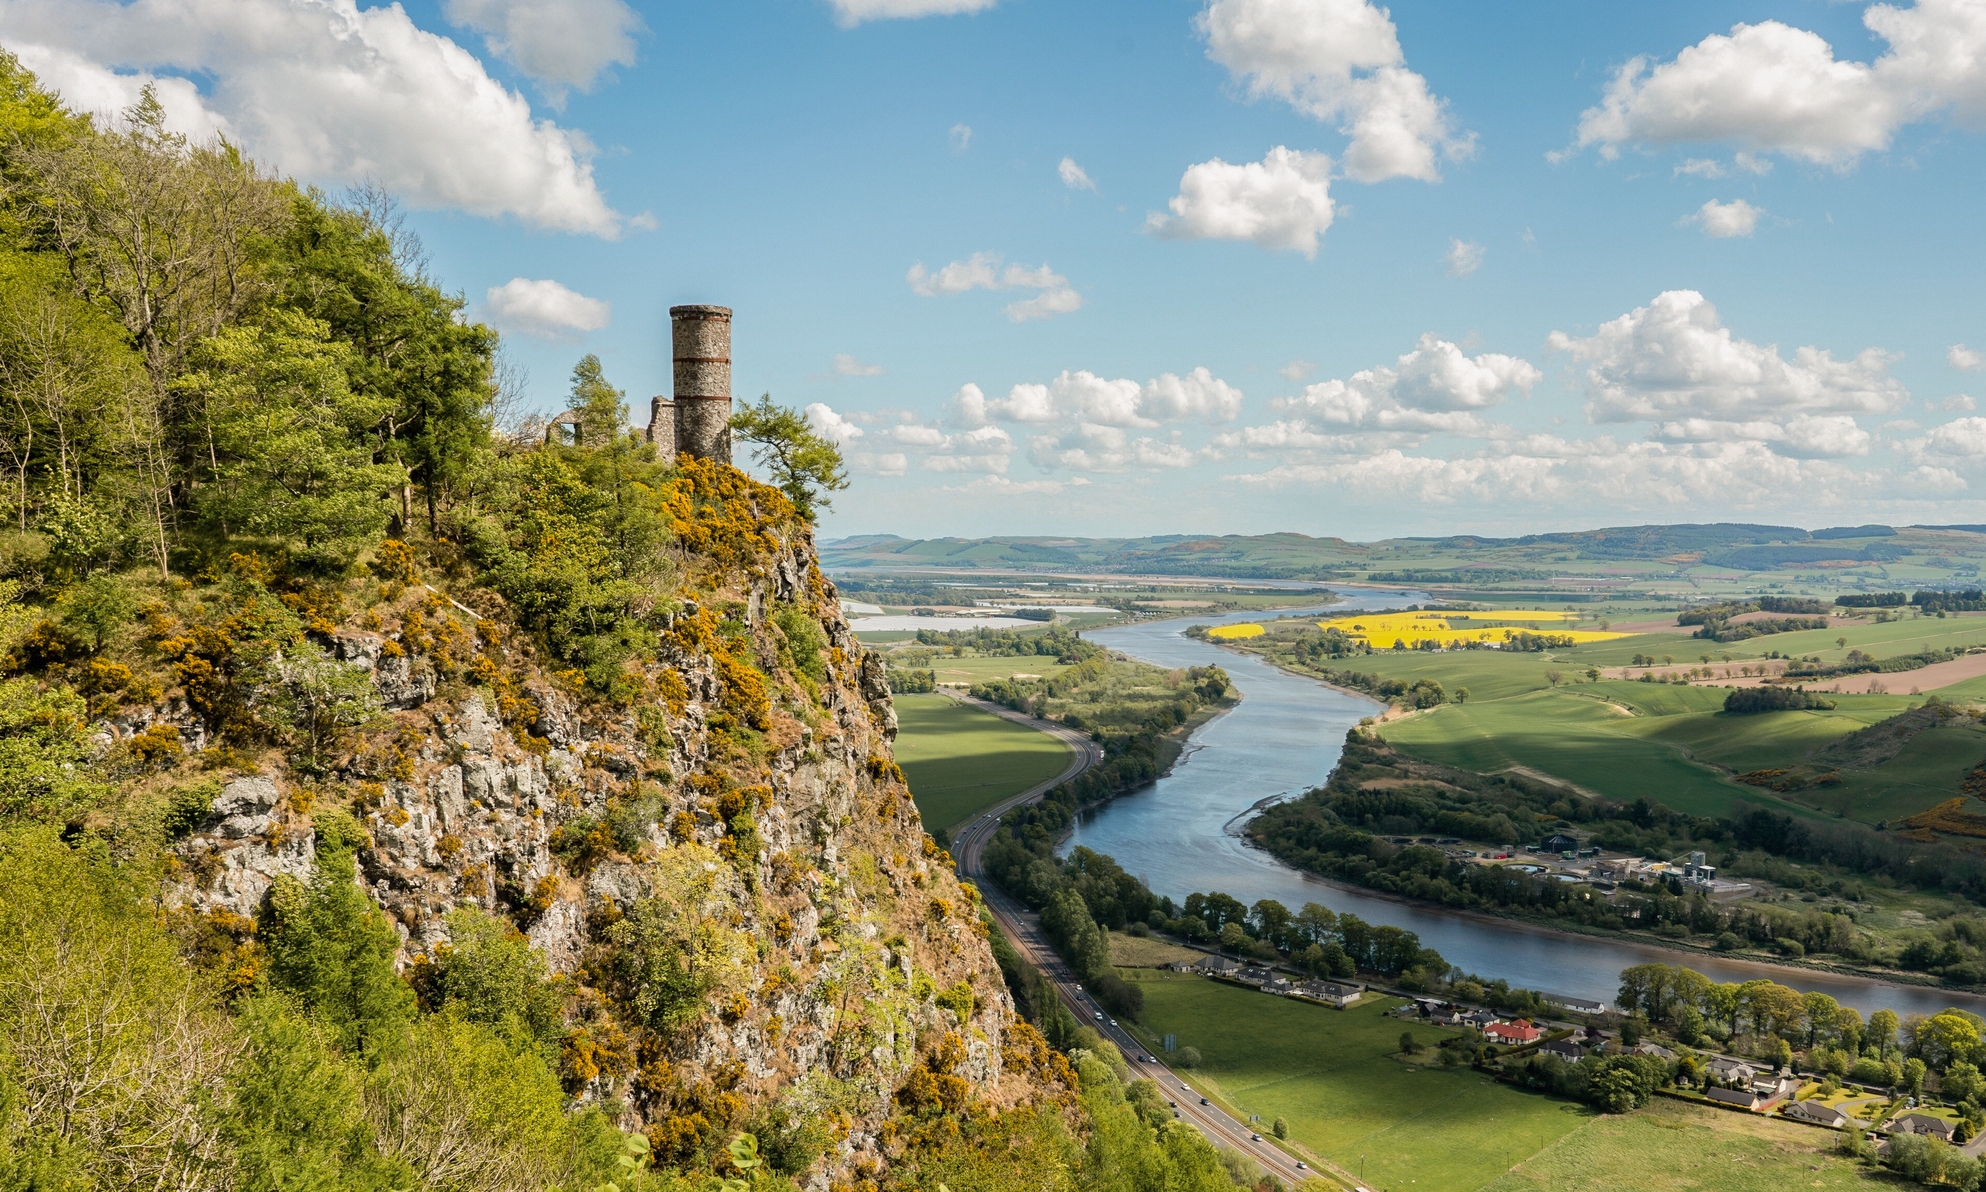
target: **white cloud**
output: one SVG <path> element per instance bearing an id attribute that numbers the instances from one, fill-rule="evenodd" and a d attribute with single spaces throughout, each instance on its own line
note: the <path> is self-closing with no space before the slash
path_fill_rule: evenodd
<path id="1" fill-rule="evenodd" d="M 1010 321 L 1021 322 L 1072 312 L 1082 307 L 1082 296 L 1070 286 L 1066 277 L 1054 272 L 1046 263 L 1032 270 L 1016 264 L 1002 265 L 999 253 L 979 252 L 964 260 L 951 262 L 935 271 L 928 271 L 921 261 L 913 264 L 905 279 L 915 294 L 925 297 L 952 296 L 978 289 L 994 291 L 1029 289 L 1040 291 L 1034 297 L 1010 303 L 1003 309 Z"/>
<path id="2" fill-rule="evenodd" d="M 838 352 L 831 357 L 831 365 L 834 373 L 841 376 L 866 377 L 883 375 L 885 371 L 881 365 L 863 362 L 851 354 Z"/>
<path id="3" fill-rule="evenodd" d="M 1273 97 L 1320 121 L 1339 120 L 1339 130 L 1352 138 L 1344 156 L 1345 175 L 1363 183 L 1398 177 L 1438 180 L 1437 150 L 1455 158 L 1470 154 L 1474 136 L 1458 137 L 1451 131 L 1443 102 L 1432 95 L 1424 77 L 1409 70 L 1388 12 L 1363 0 L 1211 0 L 1194 23 L 1207 42 L 1209 58 L 1227 68 L 1254 98 Z"/>
<path id="4" fill-rule="evenodd" d="M 1687 217 L 1683 222 L 1697 224 L 1708 237 L 1716 238 L 1750 237 L 1764 211 L 1741 198 L 1728 203 L 1721 203 L 1715 200 L 1706 201 L 1698 211 Z"/>
<path id="5" fill-rule="evenodd" d="M 1085 190 L 1093 192 L 1097 189 L 1095 183 L 1078 163 L 1072 157 L 1064 156 L 1058 166 L 1058 174 L 1065 187 L 1074 190 Z"/>
<path id="6" fill-rule="evenodd" d="M 959 388 L 947 404 L 948 418 L 955 424 L 970 429 L 985 426 L 988 419 L 988 404 L 981 389 L 977 384 L 968 382 Z"/>
<path id="7" fill-rule="evenodd" d="M 1058 421 L 1060 415 L 1046 385 L 1031 383 L 1018 383 L 1011 388 L 1007 397 L 988 403 L 986 409 L 990 415 L 1008 421 L 1043 424 Z"/>
<path id="8" fill-rule="evenodd" d="M 1478 413 L 1500 404 L 1514 392 L 1528 393 L 1543 377 L 1537 368 L 1523 359 L 1489 352 L 1471 358 L 1457 345 L 1429 333 L 1422 336 L 1413 350 L 1397 358 L 1395 366 L 1362 370 L 1345 379 L 1332 379 L 1307 386 L 1300 396 L 1275 400 L 1271 407 L 1299 418 L 1306 426 L 1474 434 L 1487 433 Z"/>
<path id="9" fill-rule="evenodd" d="M 1199 366 L 1182 377 L 1168 372 L 1141 384 L 1132 380 L 1104 378 L 1087 370 L 1065 370 L 1047 384 L 1023 383 L 1014 385 L 1006 398 L 985 404 L 974 385 L 970 396 L 963 389 L 953 400 L 962 408 L 981 402 L 982 412 L 1007 421 L 1043 425 L 1060 422 L 1115 429 L 1148 429 L 1183 420 L 1232 421 L 1240 412 L 1244 393 Z"/>
<path id="10" fill-rule="evenodd" d="M 59 91 L 66 106 L 112 119 L 138 102 L 145 86 L 150 85 L 164 110 L 168 129 L 201 142 L 219 136 L 240 139 L 226 116 L 210 107 L 195 85 L 188 80 L 141 71 L 121 74 L 62 47 L 10 42 L 8 46 L 45 86 Z"/>
<path id="11" fill-rule="evenodd" d="M 1976 460 L 1986 459 L 1986 417 L 1960 417 L 1932 429 L 1921 442 L 1923 450 L 1935 455 Z"/>
<path id="12" fill-rule="evenodd" d="M 1969 348 L 1962 344 L 1954 344 L 1948 349 L 1946 358 L 1949 367 L 1961 371 L 1977 371 L 1986 367 L 1986 356 L 1980 352 Z"/>
<path id="13" fill-rule="evenodd" d="M 1698 158 L 1688 158 L 1674 167 L 1673 175 L 1688 175 L 1712 179 L 1720 179 L 1726 176 L 1727 172 L 1721 164 L 1714 160 Z"/>
<path id="14" fill-rule="evenodd" d="M 555 281 L 518 277 L 485 292 L 485 306 L 490 321 L 500 328 L 542 339 L 571 340 L 581 333 L 605 329 L 611 322 L 611 307 L 608 302 L 586 297 Z"/>
<path id="15" fill-rule="evenodd" d="M 992 8 L 999 0 L 830 0 L 838 24 L 846 29 L 866 21 L 899 18 L 919 18 L 929 16 L 971 14 Z"/>
<path id="16" fill-rule="evenodd" d="M 1632 58 L 1615 72 L 1601 103 L 1581 114 L 1576 143 L 1614 157 L 1620 145 L 1729 141 L 1752 153 L 1772 152 L 1844 169 L 1866 152 L 1884 150 L 1903 125 L 1948 111 L 1966 124 L 1986 115 L 1986 9 L 1975 0 L 1920 0 L 1908 9 L 1880 3 L 1864 10 L 1863 23 L 1890 47 L 1871 64 L 1836 58 L 1832 47 L 1817 34 L 1775 21 L 1739 25 L 1684 49 L 1671 61 L 1653 64 L 1645 57 Z M 1760 168 L 1740 156 L 1740 168 Z"/>
<path id="17" fill-rule="evenodd" d="M 818 434 L 838 445 L 844 446 L 865 436 L 865 430 L 824 403 L 815 402 L 806 406 L 803 412 L 807 420 Z"/>
<path id="18" fill-rule="evenodd" d="M 1452 240 L 1450 248 L 1444 257 L 1450 275 L 1456 277 L 1465 277 L 1476 271 L 1484 260 L 1486 249 L 1482 245 L 1464 241 L 1458 238 Z"/>
<path id="19" fill-rule="evenodd" d="M 1300 359 L 1294 359 L 1278 370 L 1279 375 L 1292 382 L 1301 381 L 1313 373 L 1316 368 L 1316 363 Z"/>
<path id="20" fill-rule="evenodd" d="M 1091 483 L 1086 477 L 1078 476 L 1065 480 L 1043 480 L 1015 481 L 999 475 L 988 475 L 961 486 L 947 486 L 943 491 L 970 494 L 1025 495 L 1029 494 L 1056 495 L 1068 489 L 1082 487 Z"/>
<path id="21" fill-rule="evenodd" d="M 202 105 L 239 143 L 269 166 L 309 181 L 336 183 L 372 180 L 417 207 L 458 209 L 484 217 L 510 215 L 542 228 L 614 237 L 623 223 L 599 192 L 591 170 L 592 145 L 582 134 L 533 117 L 528 102 L 492 79 L 475 57 L 449 39 L 418 29 L 398 4 L 360 9 L 352 0 L 6 0 L 0 3 L 0 38 L 55 87 L 97 97 L 148 77 L 194 76 L 207 88 Z M 181 102 L 177 118 L 185 123 L 189 87 L 175 87 L 165 98 Z"/>
<path id="22" fill-rule="evenodd" d="M 974 131 L 970 126 L 960 122 L 952 126 L 948 131 L 948 139 L 954 151 L 962 153 L 968 148 Z"/>
<path id="23" fill-rule="evenodd" d="M 1948 397 L 1943 403 L 1943 409 L 1947 411 L 1962 411 L 1969 412 L 1975 409 L 1976 403 L 1971 396 L 1964 394 L 1958 394 Z"/>
<path id="24" fill-rule="evenodd" d="M 1800 415 L 1883 414 L 1898 410 L 1910 397 L 1903 384 L 1887 374 L 1892 355 L 1874 347 L 1839 362 L 1826 350 L 1800 346 L 1788 362 L 1774 345 L 1759 345 L 1736 337 L 1722 325 L 1714 306 L 1697 291 L 1665 291 L 1648 304 L 1601 326 L 1594 335 L 1582 339 L 1554 330 L 1548 344 L 1584 367 L 1588 419 L 1599 424 L 1637 421 L 1666 422 L 1694 418 L 1718 422 L 1781 422 Z"/>
<path id="25" fill-rule="evenodd" d="M 943 431 L 935 427 L 918 424 L 901 424 L 891 428 L 890 435 L 898 444 L 926 448 L 937 448 L 945 446 L 950 441 Z"/>
<path id="26" fill-rule="evenodd" d="M 866 474 L 889 477 L 900 477 L 906 475 L 908 468 L 908 457 L 903 453 L 856 453 L 848 457 L 849 464 L 858 471 Z"/>
<path id="27" fill-rule="evenodd" d="M 567 87 L 587 92 L 612 65 L 633 66 L 635 59 L 635 35 L 645 29 L 640 17 L 621 0 L 445 0 L 444 15 L 452 24 L 481 32 L 488 49 L 540 83 L 555 105 L 561 104 Z"/>
<path id="28" fill-rule="evenodd" d="M 1190 166 L 1183 175 L 1178 195 L 1167 203 L 1172 215 L 1149 214 L 1146 231 L 1168 238 L 1248 240 L 1270 250 L 1290 249 L 1314 259 L 1320 235 L 1328 229 L 1335 215 L 1329 188 L 1332 162 L 1328 156 L 1276 147 L 1270 150 L 1261 162 L 1232 165 L 1218 158 Z"/>

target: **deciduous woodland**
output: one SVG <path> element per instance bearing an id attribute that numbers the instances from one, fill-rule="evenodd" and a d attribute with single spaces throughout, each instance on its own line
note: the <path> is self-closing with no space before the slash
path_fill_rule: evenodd
<path id="1" fill-rule="evenodd" d="M 331 197 L 270 175 L 230 146 L 175 136 L 149 96 L 117 123 L 75 116 L 7 57 L 0 65 L 0 719 L 0 1187 L 158 1190 L 681 1188 L 1228 1189 L 1236 1180 L 1210 1145 L 1091 1055 L 1067 1060 L 1014 1014 L 978 906 L 919 823 L 891 752 L 894 719 L 881 662 L 856 644 L 816 563 L 808 514 L 831 467 L 820 441 L 784 441 L 770 458 L 820 462 L 763 484 L 720 462 L 661 458 L 628 427 L 621 396 L 590 357 L 573 372 L 578 441 L 555 444 L 507 419 L 496 333 L 468 318 L 376 195 Z M 736 424 L 742 437 L 805 433 L 765 402 Z"/>

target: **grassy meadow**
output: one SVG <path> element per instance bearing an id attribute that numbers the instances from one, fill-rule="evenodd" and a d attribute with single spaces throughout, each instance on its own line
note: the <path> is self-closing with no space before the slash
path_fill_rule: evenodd
<path id="1" fill-rule="evenodd" d="M 1501 1176 L 1508 1163 L 1521 1162 L 1594 1119 L 1588 1108 L 1500 1085 L 1469 1069 L 1445 1070 L 1433 1064 L 1427 1050 L 1412 1064 L 1396 1054 L 1404 1024 L 1381 1013 L 1401 1000 L 1385 999 L 1343 1011 L 1262 994 L 1191 975 L 1126 968 L 1122 975 L 1141 984 L 1146 1006 L 1139 1032 L 1151 1046 L 1167 1032 L 1203 1053 L 1203 1066 L 1187 1075 L 1195 1090 L 1243 1116 L 1261 1115 L 1263 1129 L 1278 1116 L 1285 1118 L 1296 1146 L 1358 1175 L 1362 1155 L 1364 1182 L 1371 1189 L 1422 1192 L 1469 1192 Z M 1418 1025 L 1412 1029 L 1424 1048 L 1453 1033 Z"/>
<path id="2" fill-rule="evenodd" d="M 1069 764 L 1073 752 L 1057 738 L 939 695 L 898 695 L 894 701 L 900 724 L 894 753 L 907 778 L 926 829 L 948 829 L 993 804 L 1056 776 Z"/>
<path id="3" fill-rule="evenodd" d="M 1417 757 L 1489 774 L 1517 766 L 1622 800 L 1644 797 L 1693 814 L 1723 814 L 1737 801 L 1776 803 L 1789 810 L 1845 815 L 1872 823 L 1905 817 L 1953 797 L 1963 776 L 1986 757 L 1986 726 L 1964 720 L 1918 733 L 1895 756 L 1864 768 L 1841 768 L 1837 784 L 1782 793 L 1738 783 L 1740 773 L 1797 766 L 1829 744 L 1922 702 L 1908 671 L 1878 677 L 1897 694 L 1833 693 L 1836 708 L 1746 715 L 1722 712 L 1728 689 L 1586 678 L 1587 670 L 1620 668 L 1639 655 L 1686 664 L 1738 665 L 1775 652 L 1838 662 L 1853 648 L 1881 657 L 1986 644 L 1986 615 L 1970 614 L 1944 618 L 1908 616 L 1885 624 L 1866 622 L 1723 644 L 1672 633 L 1643 633 L 1539 653 L 1480 650 L 1388 650 L 1331 661 L 1329 665 L 1411 683 L 1425 678 L 1439 682 L 1451 700 L 1465 688 L 1468 702 L 1448 704 L 1389 722 L 1381 729 L 1388 740 Z M 1268 634 L 1231 643 L 1271 656 L 1308 622 L 1267 622 Z M 1948 699 L 1986 701 L 1986 677 L 1938 689 Z"/>

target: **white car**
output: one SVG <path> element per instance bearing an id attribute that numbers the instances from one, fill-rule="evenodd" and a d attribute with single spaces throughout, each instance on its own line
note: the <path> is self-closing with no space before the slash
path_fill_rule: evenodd
<path id="1" fill-rule="evenodd" d="M 1101 1012 L 1093 1012 L 1093 1018 L 1099 1021 L 1103 1020 L 1103 1016 Z"/>

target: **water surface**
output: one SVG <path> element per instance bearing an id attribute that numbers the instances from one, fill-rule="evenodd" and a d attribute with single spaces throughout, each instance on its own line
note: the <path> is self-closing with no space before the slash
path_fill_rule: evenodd
<path id="1" fill-rule="evenodd" d="M 1311 900 L 1371 922 L 1406 927 L 1460 968 L 1522 987 L 1611 1002 L 1623 967 L 1654 961 L 1685 964 L 1721 982 L 1767 977 L 1804 990 L 1820 990 L 1865 1013 L 1884 1006 L 1901 1013 L 1932 1013 L 1953 1004 L 1986 1014 L 1986 997 L 1690 954 L 1610 939 L 1568 935 L 1520 924 L 1479 919 L 1377 897 L 1306 876 L 1246 843 L 1239 830 L 1257 803 L 1276 796 L 1296 794 L 1322 783 L 1336 763 L 1347 729 L 1379 710 L 1375 702 L 1279 671 L 1259 659 L 1182 636 L 1187 625 L 1261 621 L 1264 614 L 1242 612 L 1089 631 L 1085 637 L 1137 658 L 1166 667 L 1217 664 L 1225 668 L 1244 696 L 1238 707 L 1198 729 L 1170 776 L 1084 816 L 1062 850 L 1081 845 L 1110 855 L 1158 893 L 1181 901 L 1189 892 L 1223 891 L 1249 904 L 1270 897 L 1295 910 Z M 1361 591 L 1328 608 L 1333 614 L 1369 607 L 1399 607 L 1427 599 L 1423 593 Z"/>

